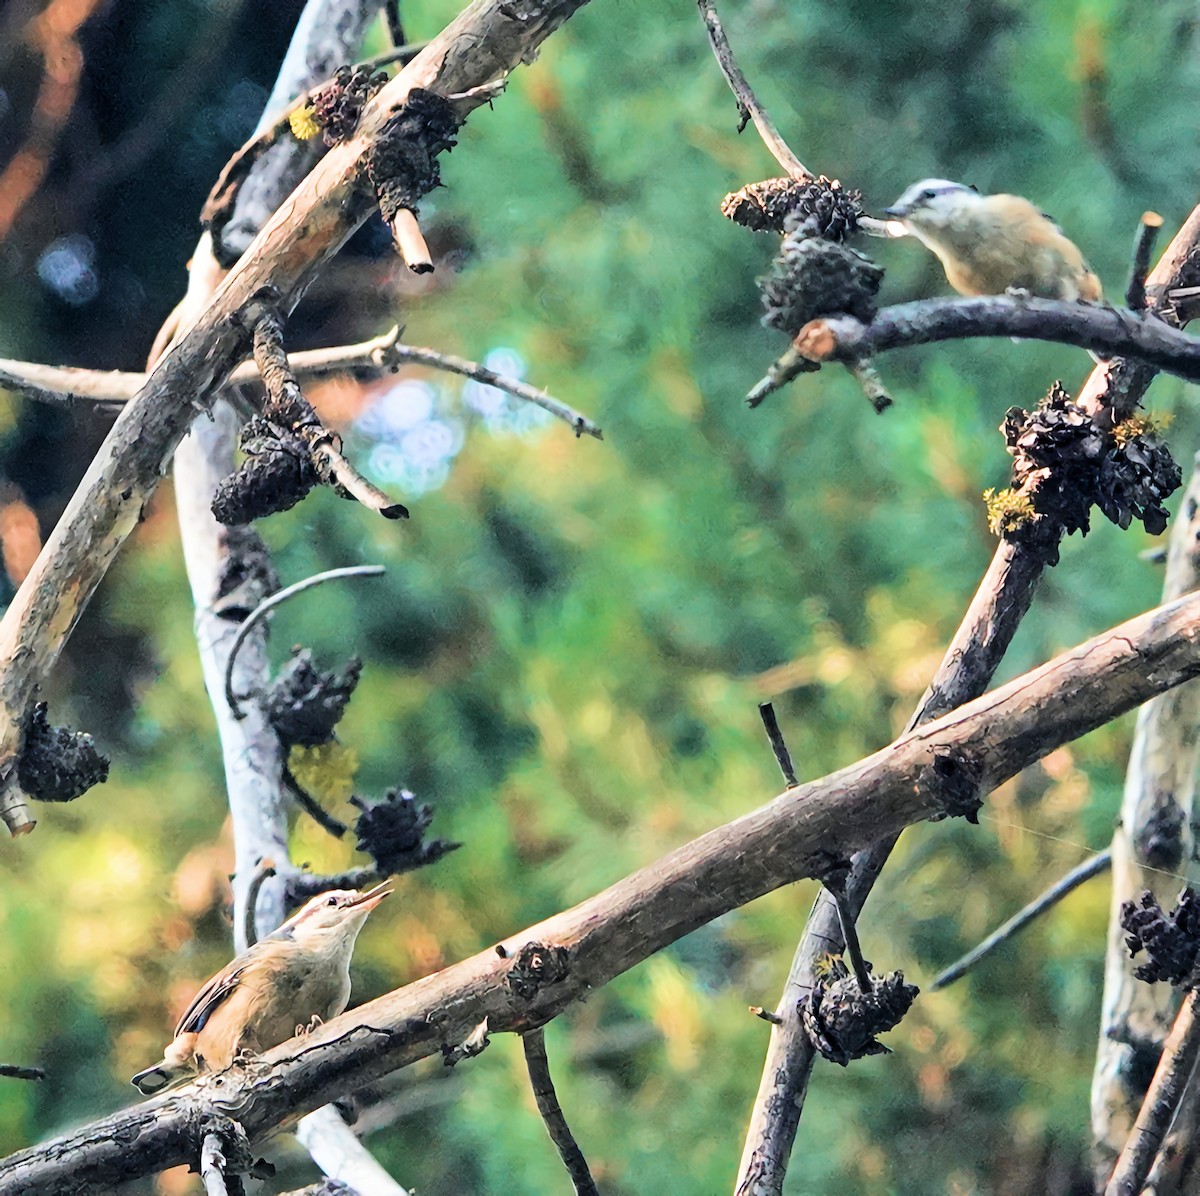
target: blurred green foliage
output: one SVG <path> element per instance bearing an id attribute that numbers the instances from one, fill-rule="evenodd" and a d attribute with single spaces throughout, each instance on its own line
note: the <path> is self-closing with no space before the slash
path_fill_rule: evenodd
<path id="1" fill-rule="evenodd" d="M 898 403 L 880 418 L 838 370 L 806 376 L 753 413 L 740 398 L 784 344 L 759 326 L 756 287 L 774 244 L 722 219 L 720 197 L 774 167 L 751 130 L 743 135 L 693 6 L 596 0 L 558 33 L 494 106 L 473 115 L 426 211 L 434 247 L 452 256 L 423 292 L 403 280 L 378 234 L 362 234 L 297 315 L 295 338 L 324 344 L 379 332 L 396 308 L 409 340 L 478 358 L 503 347 L 523 357 L 530 379 L 597 418 L 606 439 L 577 441 L 560 425 L 497 433 L 463 407 L 460 380 L 433 380 L 466 437 L 443 483 L 412 499 L 413 520 L 398 528 L 323 493 L 262 526 L 286 581 L 335 564 L 384 562 L 385 580 L 323 588 L 276 615 L 274 652 L 305 642 L 332 661 L 358 651 L 368 663 L 341 735 L 358 752 L 360 792 L 404 783 L 438 808 L 434 831 L 466 845 L 432 869 L 406 877 L 359 941 L 355 999 L 366 999 L 510 935 L 773 795 L 781 784 L 758 724 L 755 702 L 773 696 L 802 777 L 818 777 L 886 744 L 912 711 L 992 552 L 979 493 L 1007 478 L 998 424 L 1008 405 L 1032 405 L 1056 376 L 1077 384 L 1089 363 L 1064 347 L 980 341 L 915 351 L 879 363 Z M 199 670 L 169 488 L 159 502 L 95 600 L 48 689 L 54 715 L 93 731 L 115 758 L 110 782 L 70 807 L 45 808 L 36 835 L 0 848 L 0 1060 L 47 1067 L 41 1086 L 0 1080 L 0 1151 L 130 1101 L 126 1078 L 155 1055 L 182 1001 L 229 953 L 223 906 L 229 852 L 218 745 Z M 1195 9 L 1189 3 L 755 0 L 724 13 L 741 64 L 801 159 L 884 206 L 916 177 L 944 176 L 1033 196 L 1086 250 L 1113 296 L 1121 292 L 1138 213 L 1153 206 L 1175 227 L 1194 203 L 1200 82 Z M 1079 892 L 955 988 L 923 998 L 889 1042 L 896 1055 L 814 1074 L 788 1191 L 964 1194 L 1086 1190 L 1087 1092 L 1097 1027 L 1107 900 L 1102 880 Z M 235 21 L 192 110 L 161 117 L 167 132 L 121 179 L 98 186 L 79 165 L 114 157 L 139 119 L 157 112 L 219 7 L 159 0 L 109 5 L 83 28 L 84 88 L 45 185 L 0 251 L 0 353 L 134 369 L 181 290 L 204 190 L 256 117 L 299 3 L 249 7 Z M 766 897 L 638 967 L 551 1026 L 548 1043 L 563 1105 L 606 1193 L 728 1192 L 767 1034 L 744 1007 L 774 1004 L 814 891 L 804 884 Z M 920 984 L 1106 838 L 1116 809 L 1132 720 L 1124 719 L 1053 756 L 990 799 L 980 826 L 917 827 L 906 836 L 861 925 L 867 956 Z M 406 1115 L 370 1139 L 381 1158 L 421 1194 L 559 1192 L 565 1180 L 535 1113 L 516 1042 L 503 1038 L 444 1082 L 439 1067 L 415 1068 L 398 1096 Z M 1007 677 L 1155 602 L 1160 576 L 1138 556 L 1148 538 L 1104 525 L 1066 544 L 1003 668 Z M 104 430 L 104 418 L 39 409 L 0 392 L 0 466 L 49 527 Z M 891 302 L 946 290 L 938 265 L 914 243 L 870 243 Z M 71 235 L 93 246 L 97 291 L 81 303 L 38 280 L 47 250 Z M 5 59 L 2 153 L 20 145 L 37 59 L 18 46 Z M 1199 429 L 1177 382 L 1158 380 L 1151 407 L 1177 416 L 1169 435 L 1184 463 Z M 321 870 L 353 862 L 351 849 L 298 822 L 294 855 Z M 403 8 L 411 36 L 430 36 L 456 12 L 455 0 L 411 0 Z"/>

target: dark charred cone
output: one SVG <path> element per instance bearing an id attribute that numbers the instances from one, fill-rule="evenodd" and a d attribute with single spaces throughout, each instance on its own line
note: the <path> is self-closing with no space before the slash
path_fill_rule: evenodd
<path id="1" fill-rule="evenodd" d="M 917 987 L 906 983 L 900 970 L 883 977 L 871 976 L 875 987 L 864 993 L 841 959 L 834 958 L 828 978 L 819 981 L 798 1006 L 803 1026 L 814 1047 L 827 1059 L 844 1067 L 853 1059 L 890 1052 L 875 1036 L 898 1026 L 920 991 Z"/>
<path id="2" fill-rule="evenodd" d="M 803 226 L 804 234 L 842 243 L 858 230 L 858 218 L 863 215 L 860 190 L 842 188 L 840 182 L 821 176 L 815 179 L 773 178 L 750 184 L 726 196 L 721 205 L 721 211 L 728 218 L 754 231 L 771 231 L 781 233 Z"/>
<path id="3" fill-rule="evenodd" d="M 357 797 L 349 799 L 361 812 L 355 826 L 358 850 L 370 855 L 381 875 L 390 875 L 412 870 L 432 863 L 459 847 L 458 843 L 440 839 L 426 840 L 425 833 L 432 821 L 433 811 L 429 805 L 417 802 L 413 794 L 402 787 L 389 790 L 378 802 L 369 802 Z"/>
<path id="4" fill-rule="evenodd" d="M 762 323 L 794 337 L 805 324 L 819 316 L 846 313 L 867 324 L 877 312 L 876 298 L 884 272 L 870 259 L 854 250 L 830 241 L 808 236 L 798 230 L 785 237 L 770 274 L 758 282 L 765 311 Z"/>
<path id="5" fill-rule="evenodd" d="M 387 72 L 374 72 L 366 66 L 342 66 L 336 71 L 335 76 L 312 96 L 313 120 L 322 129 L 325 144 L 331 147 L 355 132 L 366 102 L 388 82 Z"/>
<path id="6" fill-rule="evenodd" d="M 46 702 L 37 702 L 32 708 L 26 721 L 23 747 L 18 764 L 18 779 L 22 790 L 34 799 L 53 802 L 70 802 L 94 786 L 108 779 L 110 761 L 97 750 L 92 735 L 49 724 Z"/>
<path id="7" fill-rule="evenodd" d="M 507 976 L 507 982 L 514 995 L 524 1000 L 532 1001 L 544 986 L 556 983 L 566 978 L 569 973 L 570 958 L 568 949 L 561 946 L 549 946 L 534 942 L 524 945 L 514 959 Z"/>
<path id="8" fill-rule="evenodd" d="M 1164 979 L 1176 987 L 1186 990 L 1195 988 L 1197 957 L 1200 952 L 1200 900 L 1192 888 L 1184 888 L 1174 908 L 1165 912 L 1149 890 L 1143 893 L 1140 903 L 1128 901 L 1121 906 L 1120 925 L 1127 935 L 1126 944 L 1132 959 L 1144 950 L 1148 961 L 1133 970 L 1136 978 L 1153 983 Z"/>
<path id="9" fill-rule="evenodd" d="M 308 444 L 302 437 L 260 416 L 250 418 L 238 439 L 246 458 L 238 469 L 219 483 L 212 502 L 212 511 L 218 521 L 226 525 L 248 524 L 255 519 L 289 509 L 298 503 L 321 480 L 313 464 Z"/>
<path id="10" fill-rule="evenodd" d="M 450 104 L 442 97 L 422 89 L 414 89 L 403 108 L 383 127 L 369 154 L 367 167 L 383 219 L 389 224 L 401 208 L 416 212 L 419 200 L 430 191 L 441 185 L 438 155 L 456 145 L 455 136 L 459 123 Z"/>
<path id="11" fill-rule="evenodd" d="M 363 662 L 356 657 L 350 659 L 341 671 L 324 672 L 314 666 L 310 649 L 297 649 L 260 698 L 265 714 L 284 746 L 312 747 L 331 742 L 336 725 L 342 717 L 360 677 Z"/>
<path id="12" fill-rule="evenodd" d="M 1063 535 L 1077 530 L 1085 535 L 1090 528 L 1090 510 L 1094 504 L 1115 524 L 1125 529 L 1135 517 L 1140 520 L 1153 535 L 1165 529 L 1168 514 L 1162 502 L 1181 485 L 1181 474 L 1168 449 L 1143 420 L 1132 418 L 1111 430 L 1099 424 L 1056 382 L 1034 412 L 1012 407 L 1001 424 L 1008 451 L 1013 457 L 1012 488 L 1031 499 L 1037 519 L 1008 533 L 1013 540 L 1029 535 L 1044 537 L 1046 520 Z M 1058 561 L 1056 547 L 1050 563 Z"/>

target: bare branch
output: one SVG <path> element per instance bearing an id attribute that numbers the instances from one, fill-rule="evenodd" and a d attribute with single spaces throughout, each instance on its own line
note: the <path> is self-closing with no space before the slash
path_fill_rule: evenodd
<path id="1" fill-rule="evenodd" d="M 1015 936 L 1022 929 L 1088 880 L 1108 870 L 1112 862 L 1112 851 L 1107 849 L 1091 856 L 1073 869 L 985 938 L 973 949 L 936 977 L 929 987 L 930 991 L 936 991 L 957 981 L 994 950 Z"/>
<path id="2" fill-rule="evenodd" d="M 769 742 L 788 788 L 792 788 L 799 784 L 790 753 L 775 714 L 773 702 L 759 703 L 759 711 Z"/>
<path id="3" fill-rule="evenodd" d="M 1111 306 L 1008 296 L 979 296 L 923 300 L 882 309 L 868 326 L 849 316 L 822 317 L 802 327 L 794 342 L 794 352 L 808 361 L 855 363 L 878 354 L 923 344 L 977 337 L 1016 337 L 1069 344 L 1114 356 L 1131 357 L 1148 366 L 1193 381 L 1200 381 L 1200 338 L 1187 335 L 1163 321 Z"/>
<path id="4" fill-rule="evenodd" d="M 328 1175 L 334 1176 L 360 1196 L 409 1196 L 408 1191 L 387 1172 L 361 1144 L 353 1131 L 346 1123 L 333 1105 L 327 1104 L 302 1118 L 296 1130 L 296 1137 L 309 1153 L 318 1167 Z"/>
<path id="5" fill-rule="evenodd" d="M 813 177 L 812 172 L 807 169 L 788 146 L 755 95 L 737 64 L 712 0 L 698 0 L 698 6 L 706 27 L 714 55 L 735 97 L 740 118 L 738 132 L 743 131 L 747 123 L 752 120 L 765 146 L 780 165 L 791 177 L 801 179 Z"/>
<path id="6" fill-rule="evenodd" d="M 559 1104 L 550 1072 L 542 1026 L 522 1034 L 522 1042 L 532 1090 L 546 1129 L 566 1168 L 577 1196 L 600 1196 L 585 1158 L 572 1133 Z"/>
<path id="7" fill-rule="evenodd" d="M 5 1064 L 0 1064 L 0 1077 L 18 1079 L 28 1081 L 39 1081 L 45 1078 L 45 1072 L 42 1068 Z"/>
<path id="8" fill-rule="evenodd" d="M 1129 281 L 1126 290 L 1126 304 L 1132 310 L 1138 311 L 1145 308 L 1147 299 L 1145 284 L 1147 275 L 1150 269 L 1153 247 L 1163 223 L 1163 217 L 1152 211 L 1145 211 L 1140 220 Z"/>
<path id="9" fill-rule="evenodd" d="M 1176 1019 L 1133 1129 L 1105 1190 L 1105 1196 L 1138 1196 L 1166 1135 L 1185 1088 L 1200 1056 L 1200 991 L 1190 992 Z"/>
<path id="10" fill-rule="evenodd" d="M 467 359 L 428 348 L 399 343 L 400 327 L 395 326 L 387 332 L 362 343 L 288 354 L 289 369 L 300 381 L 348 372 L 362 378 L 393 372 L 403 364 L 418 364 L 468 377 L 538 406 L 570 425 L 575 432 L 603 440 L 602 431 L 594 422 L 566 404 L 530 384 Z M 132 399 L 147 382 L 147 374 L 116 371 L 98 371 L 75 367 L 58 367 L 0 358 L 0 385 L 36 400 L 59 406 L 122 404 Z M 227 385 L 252 384 L 261 380 L 256 364 L 244 361 L 231 372 Z"/>
<path id="11" fill-rule="evenodd" d="M 826 872 L 831 855 L 838 858 L 897 833 L 905 825 L 947 813 L 946 761 L 983 795 L 1037 759 L 1158 693 L 1200 674 L 1200 595 L 1191 595 L 1132 620 L 953 712 L 906 734 L 889 747 L 831 776 L 787 790 L 764 806 L 699 837 L 579 905 L 505 940 L 503 953 L 493 948 L 370 1003 L 226 1072 L 207 1076 L 55 1140 L 29 1148 L 0 1162 L 0 1196 L 33 1190 L 46 1194 L 93 1192 L 185 1160 L 195 1145 L 191 1127 L 209 1109 L 238 1122 L 252 1141 L 282 1121 L 465 1039 L 485 1020 L 492 1033 L 528 1031 L 695 928 L 784 884 Z"/>

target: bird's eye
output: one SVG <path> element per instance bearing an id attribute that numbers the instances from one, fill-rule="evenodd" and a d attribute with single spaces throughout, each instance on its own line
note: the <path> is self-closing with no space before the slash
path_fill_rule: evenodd
<path id="1" fill-rule="evenodd" d="M 326 904 L 330 906 L 335 906 L 338 904 L 338 900 L 336 896 L 330 896 L 327 900 Z"/>
<path id="2" fill-rule="evenodd" d="M 932 188 L 926 188 L 921 193 L 921 199 L 931 199 L 936 197 L 937 191 Z"/>

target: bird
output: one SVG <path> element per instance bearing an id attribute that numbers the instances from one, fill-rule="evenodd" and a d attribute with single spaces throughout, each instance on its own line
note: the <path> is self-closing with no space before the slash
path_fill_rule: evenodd
<path id="1" fill-rule="evenodd" d="M 1013 292 L 1044 298 L 1071 301 L 1100 301 L 1102 285 L 1075 244 L 1066 237 L 1054 221 L 1029 200 L 1012 194 L 982 195 L 970 187 L 944 179 L 925 179 L 910 186 L 884 213 L 927 246 L 940 259 L 951 287 L 963 295 L 995 295 Z"/>
<path id="2" fill-rule="evenodd" d="M 132 1077 L 131 1082 L 145 1095 L 152 1095 L 175 1082 L 200 1072 L 226 1070 L 242 1052 L 260 1053 L 341 1012 L 347 1007 L 351 989 L 349 963 L 358 934 L 370 912 L 391 892 L 385 882 L 366 891 L 336 890 L 316 895 L 280 927 L 239 954 L 200 989 L 180 1019 L 162 1060 Z"/>

